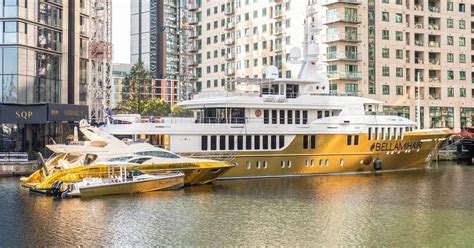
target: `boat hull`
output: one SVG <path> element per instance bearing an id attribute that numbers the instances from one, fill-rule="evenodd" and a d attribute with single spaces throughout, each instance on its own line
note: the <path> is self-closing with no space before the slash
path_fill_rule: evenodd
<path id="1" fill-rule="evenodd" d="M 90 197 L 107 195 L 126 194 L 143 193 L 153 191 L 169 189 L 174 188 L 178 188 L 184 185 L 184 175 L 177 176 L 137 181 L 118 183 L 111 184 L 107 185 L 98 185 L 86 187 L 81 187 L 79 191 L 80 192 L 79 197 Z"/>
<path id="2" fill-rule="evenodd" d="M 407 133 L 402 140 L 369 140 L 367 135 L 359 134 L 359 145 L 347 145 L 347 135 L 342 134 L 318 135 L 315 149 L 303 149 L 303 135 L 297 135 L 291 144 L 281 151 L 239 152 L 232 162 L 237 165 L 219 179 L 228 179 L 270 177 L 314 175 L 349 173 L 367 173 L 375 171 L 374 166 L 374 160 L 380 159 L 382 167 L 380 171 L 394 171 L 427 168 L 436 157 L 439 150 L 452 132 L 448 129 L 420 132 Z M 203 157 L 208 155 L 201 153 Z M 187 156 L 191 154 L 181 154 Z"/>
<path id="3" fill-rule="evenodd" d="M 131 165 L 127 166 L 127 170 L 139 170 L 147 174 L 155 175 L 158 174 L 174 172 L 180 172 L 184 173 L 184 185 L 197 185 L 209 183 L 226 172 L 234 166 L 224 162 L 215 161 L 217 162 L 203 162 L 181 163 L 146 164 Z M 38 191 L 39 190 L 49 190 L 55 181 L 61 181 L 65 183 L 70 183 L 79 182 L 88 177 L 108 177 L 108 165 L 91 165 L 89 166 L 81 166 L 69 169 L 58 170 L 39 181 L 33 182 L 23 183 L 22 186 Z M 118 176 L 118 170 L 115 175 Z"/>

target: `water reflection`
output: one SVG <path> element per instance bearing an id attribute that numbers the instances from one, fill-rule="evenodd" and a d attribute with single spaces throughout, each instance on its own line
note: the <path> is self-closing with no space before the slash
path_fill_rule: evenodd
<path id="1" fill-rule="evenodd" d="M 327 176 L 256 180 L 218 181 L 211 185 L 187 188 L 179 191 L 168 191 L 126 196 L 114 196 L 90 199 L 55 200 L 51 198 L 33 194 L 19 188 L 16 179 L 0 179 L 0 245 L 46 246 L 73 245 L 96 246 L 124 246 L 179 245 L 183 246 L 254 245 L 312 246 L 319 243 L 328 246 L 350 245 L 367 246 L 466 245 L 474 243 L 474 196 L 471 192 L 474 187 L 474 167 L 443 165 L 430 170 L 372 175 Z"/>

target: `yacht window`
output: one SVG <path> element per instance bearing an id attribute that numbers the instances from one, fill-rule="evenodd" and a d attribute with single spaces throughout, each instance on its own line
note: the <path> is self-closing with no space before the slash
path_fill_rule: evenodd
<path id="1" fill-rule="evenodd" d="M 264 124 L 269 124 L 269 110 L 264 110 Z"/>
<path id="2" fill-rule="evenodd" d="M 394 128 L 393 131 L 394 140 L 397 140 L 398 139 L 397 132 L 397 128 Z"/>
<path id="3" fill-rule="evenodd" d="M 246 140 L 245 138 L 246 142 L 246 148 L 247 150 L 251 150 L 252 148 L 252 136 L 247 136 L 249 135 L 245 136 Z"/>
<path id="4" fill-rule="evenodd" d="M 316 147 L 316 137 L 317 136 L 313 135 L 311 137 L 311 149 L 315 149 Z"/>
<path id="5" fill-rule="evenodd" d="M 213 135 L 209 138 L 211 138 L 210 144 L 211 150 L 216 150 L 217 148 L 217 136 Z"/>
<path id="6" fill-rule="evenodd" d="M 404 139 L 404 135 L 403 128 L 400 128 L 400 140 L 403 140 Z"/>
<path id="7" fill-rule="evenodd" d="M 235 146 L 235 139 L 233 135 L 231 135 L 227 138 L 229 138 L 228 141 L 228 149 L 230 150 L 234 150 Z"/>
<path id="8" fill-rule="evenodd" d="M 268 136 L 265 135 L 261 137 L 263 137 L 263 143 L 262 141 L 263 148 L 264 150 L 268 149 Z"/>
<path id="9" fill-rule="evenodd" d="M 368 140 L 372 140 L 372 129 L 370 126 L 368 129 Z"/>
<path id="10" fill-rule="evenodd" d="M 256 135 L 254 137 L 254 148 L 255 150 L 259 150 L 260 148 L 260 136 Z"/>
<path id="11" fill-rule="evenodd" d="M 276 149 L 277 146 L 276 141 L 276 137 L 277 136 L 273 135 L 271 137 L 271 149 Z"/>
<path id="12" fill-rule="evenodd" d="M 381 129 L 381 133 L 382 137 L 381 136 L 382 140 L 385 140 L 385 128 L 382 127 Z"/>
<path id="13" fill-rule="evenodd" d="M 285 144 L 285 140 L 284 137 L 285 139 L 284 135 L 280 135 L 279 138 L 279 149 L 283 148 L 285 146 L 284 142 Z"/>
<path id="14" fill-rule="evenodd" d="M 359 135 L 355 135 L 354 138 L 354 145 L 359 145 Z"/>
<path id="15" fill-rule="evenodd" d="M 295 112 L 295 124 L 300 124 L 300 112 L 301 111 L 297 110 Z"/>
<path id="16" fill-rule="evenodd" d="M 285 110 L 281 110 L 279 111 L 280 113 L 280 117 L 279 115 L 280 120 L 280 124 L 285 124 Z"/>
<path id="17" fill-rule="evenodd" d="M 145 162 L 146 161 L 150 160 L 152 158 L 146 157 L 141 157 L 143 158 L 139 158 L 133 159 L 127 162 L 133 163 L 140 164 L 141 164 Z"/>
<path id="18" fill-rule="evenodd" d="M 237 138 L 237 149 L 239 150 L 243 150 L 243 137 L 242 135 L 238 135 Z"/>
<path id="19" fill-rule="evenodd" d="M 389 126 L 387 129 L 388 140 L 391 140 L 392 138 L 391 128 Z"/>
<path id="20" fill-rule="evenodd" d="M 132 156 L 128 156 L 124 157 L 118 157 L 107 160 L 110 162 L 123 162 L 128 160 L 134 157 Z"/>
<path id="21" fill-rule="evenodd" d="M 304 135 L 303 138 L 303 147 L 304 149 L 308 149 L 308 135 Z"/>
<path id="22" fill-rule="evenodd" d="M 317 111 L 317 118 L 319 119 L 323 117 L 322 113 L 324 112 L 321 111 Z"/>
<path id="23" fill-rule="evenodd" d="M 135 155 L 150 156 L 154 157 L 169 158 L 179 158 L 179 156 L 175 154 L 169 152 L 163 151 L 146 151 L 142 152 L 138 152 L 134 153 Z"/>
<path id="24" fill-rule="evenodd" d="M 288 116 L 288 119 L 287 124 L 292 124 L 293 122 L 292 118 L 293 118 L 292 110 L 288 110 L 287 112 Z"/>
<path id="25" fill-rule="evenodd" d="M 325 111 L 325 117 L 330 117 L 330 111 Z"/>
<path id="26" fill-rule="evenodd" d="M 219 138 L 219 149 L 222 150 L 226 150 L 226 136 L 222 135 Z"/>
<path id="27" fill-rule="evenodd" d="M 379 135 L 378 128 L 375 128 L 375 140 L 378 140 L 379 139 Z"/>
<path id="28" fill-rule="evenodd" d="M 206 136 L 201 136 L 201 150 L 205 151 L 206 150 L 208 149 L 208 137 Z"/>
<path id="29" fill-rule="evenodd" d="M 347 138 L 347 144 L 348 146 L 352 145 L 352 135 L 348 135 Z"/>
<path id="30" fill-rule="evenodd" d="M 302 124 L 307 124 L 308 120 L 308 111 L 304 111 L 302 112 L 303 114 L 303 120 Z"/>
<path id="31" fill-rule="evenodd" d="M 277 110 L 272 110 L 272 124 L 277 124 Z"/>
<path id="32" fill-rule="evenodd" d="M 242 124 L 245 123 L 245 109 L 243 108 L 229 108 L 228 113 L 231 121 L 229 122 L 234 123 Z M 225 123 L 225 119 L 224 121 L 221 123 Z"/>

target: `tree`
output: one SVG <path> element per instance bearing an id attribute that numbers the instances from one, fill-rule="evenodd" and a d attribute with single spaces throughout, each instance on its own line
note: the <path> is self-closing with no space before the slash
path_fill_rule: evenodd
<path id="1" fill-rule="evenodd" d="M 181 107 L 176 104 L 171 108 L 171 113 L 175 116 L 185 117 L 189 117 L 193 116 L 193 112 L 191 110 L 185 109 Z"/>
<path id="2" fill-rule="evenodd" d="M 145 102 L 144 107 L 142 114 L 142 115 L 147 116 L 165 116 L 169 114 L 170 112 L 170 108 L 168 103 L 161 99 L 155 98 L 156 99 L 152 99 Z"/>
<path id="3" fill-rule="evenodd" d="M 123 97 L 128 100 L 124 103 L 124 108 L 128 111 L 135 113 L 141 113 L 143 110 L 145 100 L 152 98 L 152 93 L 150 88 L 153 77 L 149 71 L 144 68 L 144 63 L 140 61 L 133 65 L 128 75 L 124 78 L 122 91 Z"/>

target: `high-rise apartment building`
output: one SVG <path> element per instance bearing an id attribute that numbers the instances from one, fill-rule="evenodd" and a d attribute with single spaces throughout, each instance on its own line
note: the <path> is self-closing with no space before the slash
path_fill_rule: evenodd
<path id="1" fill-rule="evenodd" d="M 474 91 L 473 87 L 474 77 L 472 67 L 474 60 L 474 39 L 472 35 L 474 26 L 474 4 L 468 1 L 455 0 L 322 0 L 315 7 L 318 13 L 317 17 L 324 22 L 320 37 L 324 55 L 322 59 L 325 63 L 332 90 L 365 95 L 383 102 L 383 110 L 397 113 L 415 121 L 417 117 L 417 96 L 419 92 L 421 106 L 420 125 L 425 128 L 438 127 L 452 127 L 457 131 L 466 126 L 472 126 L 474 117 Z"/>
<path id="2" fill-rule="evenodd" d="M 90 52 L 101 54 L 105 50 L 89 48 L 91 38 L 100 31 L 91 24 L 91 9 L 102 12 L 108 9 L 106 5 L 96 4 L 107 0 L 5 0 L 0 2 L 0 151 L 25 151 L 42 148 L 52 139 L 62 142 L 68 130 L 72 132 L 71 123 L 88 117 L 88 106 L 78 106 L 78 104 L 88 104 L 87 97 L 89 84 L 95 80 L 105 86 L 105 82 L 91 74 L 91 65 Z"/>
<path id="3" fill-rule="evenodd" d="M 188 51 L 190 55 L 190 77 L 193 81 L 194 91 L 216 91 L 233 86 L 228 84 L 231 80 L 241 77 L 265 77 L 265 69 L 271 65 L 275 65 L 279 70 L 279 76 L 285 78 L 298 77 L 299 66 L 289 62 L 289 52 L 292 47 L 302 47 L 305 39 L 304 27 L 306 16 L 307 1 L 291 0 L 239 0 L 213 1 L 189 0 L 188 8 L 191 31 L 189 38 Z"/>

